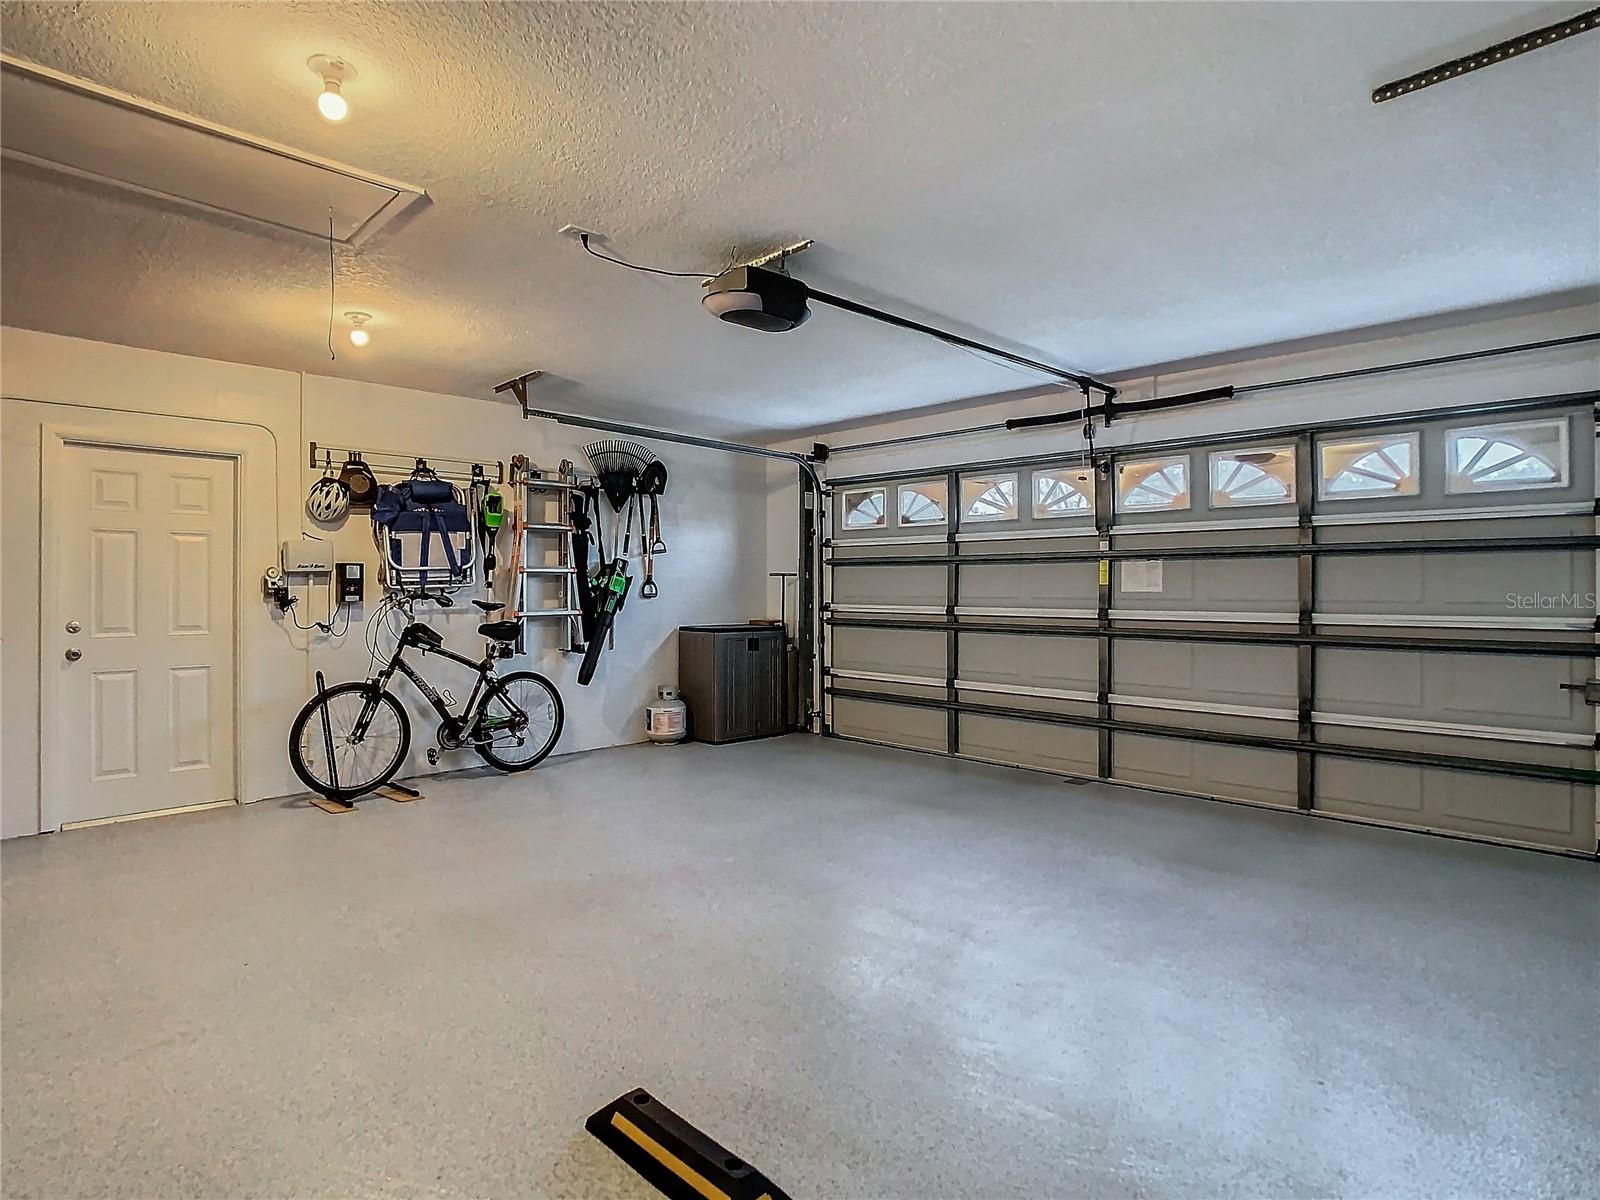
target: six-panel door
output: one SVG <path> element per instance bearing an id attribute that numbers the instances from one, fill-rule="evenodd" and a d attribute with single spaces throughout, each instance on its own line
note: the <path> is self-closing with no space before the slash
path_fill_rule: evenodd
<path id="1" fill-rule="evenodd" d="M 44 671 L 56 675 L 42 732 L 45 766 L 44 827 L 235 798 L 234 687 L 235 467 L 231 459 L 148 450 L 67 443 L 45 483 L 55 535 L 44 548 L 44 568 L 55 584 L 42 612 Z"/>

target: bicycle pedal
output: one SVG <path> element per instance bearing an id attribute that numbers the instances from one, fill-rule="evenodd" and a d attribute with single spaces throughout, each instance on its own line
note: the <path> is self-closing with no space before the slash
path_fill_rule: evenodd
<path id="1" fill-rule="evenodd" d="M 426 756 L 428 763 L 432 766 L 438 765 L 439 759 L 439 751 L 435 748 L 429 748 L 426 752 Z"/>

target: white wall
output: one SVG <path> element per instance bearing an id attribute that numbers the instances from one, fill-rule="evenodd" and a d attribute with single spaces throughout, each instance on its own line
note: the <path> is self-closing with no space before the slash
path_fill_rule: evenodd
<path id="1" fill-rule="evenodd" d="M 299 500 L 283 481 L 299 479 L 294 457 L 300 429 L 299 380 L 293 373 L 125 348 L 7 328 L 0 330 L 0 476 L 4 487 L 0 524 L 0 558 L 9 565 L 0 577 L 0 765 L 0 835 L 9 837 L 38 831 L 40 480 L 41 435 L 46 425 L 65 424 L 79 429 L 106 428 L 132 439 L 161 438 L 167 421 L 178 416 L 186 433 L 209 440 L 211 449 L 239 452 L 242 466 L 240 571 L 261 570 L 284 530 L 296 527 Z M 263 603 L 241 604 L 238 621 L 240 679 L 252 681 L 240 726 L 252 732 L 276 725 L 271 739 L 263 732 L 241 740 L 239 761 L 240 793 L 253 800 L 294 790 L 283 746 L 288 721 L 305 696 L 303 654 L 290 650 Z"/>
<path id="2" fill-rule="evenodd" d="M 1415 409 L 1461 405 L 1506 398 L 1600 389 L 1600 342 L 1263 393 L 1257 396 L 1120 420 L 1107 429 L 1096 424 L 1096 445 L 1112 446 Z M 1230 384 L 1238 386 L 1505 346 L 1600 330 L 1600 303 L 1536 313 L 1461 323 L 1424 330 L 1375 331 L 1310 350 L 1233 359 L 1224 365 L 1116 377 L 1121 400 L 1130 401 Z M 836 455 L 825 466 L 826 475 L 838 477 L 1083 449 L 1080 422 L 1055 427 L 971 435 L 882 450 Z M 999 422 L 1011 417 L 1045 414 L 1072 408 L 1082 401 L 1077 392 L 1043 387 L 924 415 L 850 427 L 782 444 L 784 449 L 805 449 L 815 440 L 840 445 Z M 774 489 L 769 500 L 768 551 L 772 564 L 793 563 L 796 547 L 789 499 Z M 930 355 L 948 351 L 929 341 Z"/>
<path id="3" fill-rule="evenodd" d="M 660 598 L 644 602 L 634 590 L 617 625 L 615 648 L 605 652 L 590 687 L 576 683 L 577 657 L 561 653 L 562 623 L 539 622 L 530 637 L 531 654 L 502 664 L 502 669 L 536 669 L 554 680 L 566 704 L 567 724 L 560 746 L 563 753 L 645 740 L 643 709 L 658 685 L 676 683 L 676 629 L 684 624 L 746 620 L 763 615 L 765 578 L 765 482 L 761 464 L 723 453 L 672 444 L 651 447 L 669 467 L 669 485 L 661 506 L 666 553 L 655 562 Z M 549 423 L 524 421 L 514 404 L 449 396 L 307 375 L 303 442 L 414 454 L 427 453 L 489 463 L 525 452 L 537 466 L 554 468 L 565 458 L 587 467 L 583 444 L 609 435 Z M 361 637 L 363 612 L 356 611 L 350 634 L 339 643 L 320 636 L 314 642 L 310 670 L 322 669 L 331 681 L 369 674 L 369 655 Z M 488 596 L 480 590 L 460 593 L 452 610 L 418 607 L 458 651 L 476 650 L 479 612 L 466 603 L 468 595 Z M 367 519 L 352 516 L 333 532 L 340 561 L 366 561 L 369 581 L 375 581 L 376 556 Z M 418 721 L 415 732 L 432 731 L 437 719 L 406 683 L 400 684 Z M 417 737 L 411 750 L 416 773 L 428 770 L 423 757 L 429 739 Z M 479 760 L 469 752 L 444 756 L 440 769 L 470 765 Z M 302 458 L 297 495 L 301 496 L 319 474 Z M 320 585 L 309 606 L 318 617 L 327 611 Z M 500 574 L 495 598 L 505 599 L 507 583 Z M 509 558 L 509 539 L 501 539 L 500 562 Z M 437 667 L 441 686 L 451 666 Z M 368 597 L 377 598 L 375 583 L 369 582 Z"/>
<path id="4" fill-rule="evenodd" d="M 167 423 L 243 456 L 247 481 L 240 563 L 241 795 L 246 801 L 297 792 L 284 750 L 289 722 L 308 694 L 315 669 L 335 680 L 366 674 L 362 618 L 376 598 L 375 554 L 366 520 L 357 514 L 335 531 L 316 530 L 302 512 L 305 490 L 318 473 L 307 466 L 307 440 L 379 451 L 504 460 L 523 452 L 538 466 L 555 467 L 563 457 L 582 462 L 583 431 L 523 420 L 511 404 L 308 376 L 6 328 L 0 331 L 0 501 L 0 552 L 8 568 L 0 580 L 0 836 L 37 832 L 40 437 L 53 424 L 147 433 Z M 566 752 L 643 740 L 643 708 L 657 685 L 676 681 L 676 628 L 681 624 L 745 620 L 765 609 L 766 476 L 761 463 L 711 451 L 665 444 L 655 448 L 672 472 L 661 515 L 669 551 L 656 562 L 661 598 L 647 603 L 632 597 L 618 625 L 616 650 L 608 652 L 590 688 L 576 686 L 576 660 L 549 648 L 507 665 L 541 670 L 555 681 L 566 703 L 568 724 L 558 750 Z M 334 536 L 340 557 L 368 563 L 370 598 L 342 642 L 296 630 L 259 597 L 259 574 L 276 556 L 277 543 L 305 529 Z M 460 609 L 436 617 L 452 648 L 469 653 L 479 645 L 463 595 Z M 322 587 L 310 598 L 297 581 L 302 623 L 325 612 Z M 432 720 L 415 731 L 414 770 L 423 773 Z M 438 769 L 455 769 L 478 760 L 447 754 Z M 541 637 L 553 648 L 558 634 L 553 627 Z"/>

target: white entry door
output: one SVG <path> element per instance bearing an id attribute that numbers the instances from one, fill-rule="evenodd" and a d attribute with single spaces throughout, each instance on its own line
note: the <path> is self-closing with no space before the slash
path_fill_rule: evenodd
<path id="1" fill-rule="evenodd" d="M 77 822 L 236 799 L 234 687 L 235 466 L 232 458 L 67 442 L 47 465 L 43 475 L 46 535 L 42 615 L 46 706 L 42 715 L 43 825 L 46 830 Z"/>

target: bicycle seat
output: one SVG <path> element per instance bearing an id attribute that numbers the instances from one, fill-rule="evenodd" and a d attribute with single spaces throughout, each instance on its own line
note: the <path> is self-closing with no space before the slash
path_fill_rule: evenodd
<path id="1" fill-rule="evenodd" d="M 513 619 L 479 624 L 478 633 L 491 640 L 503 642 L 513 641 L 521 634 L 521 622 Z"/>
<path id="2" fill-rule="evenodd" d="M 505 608 L 505 604 L 477 599 L 473 599 L 472 603 L 481 610 L 486 613 L 491 613 Z"/>

